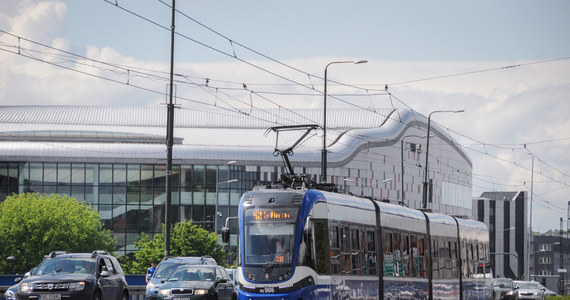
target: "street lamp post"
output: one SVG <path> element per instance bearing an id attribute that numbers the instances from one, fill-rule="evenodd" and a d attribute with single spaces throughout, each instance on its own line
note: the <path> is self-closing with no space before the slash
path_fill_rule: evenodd
<path id="1" fill-rule="evenodd" d="M 444 111 L 432 111 L 428 116 L 427 136 L 426 147 L 426 154 L 425 171 L 424 176 L 423 191 L 422 204 L 422 208 L 427 208 L 427 202 L 428 182 L 428 170 L 429 148 L 429 139 L 430 135 L 431 119 L 431 115 L 435 113 L 442 113 L 446 112 L 453 113 L 457 113 L 464 112 L 464 110 L 446 110 Z"/>
<path id="2" fill-rule="evenodd" d="M 218 231 L 218 217 L 221 217 L 221 213 L 218 211 L 219 203 L 219 187 L 217 187 L 221 184 L 230 183 L 235 182 L 240 180 L 236 179 L 232 179 L 221 182 L 217 182 L 220 178 L 220 166 L 218 166 L 216 170 L 216 203 L 215 208 L 214 223 L 215 229 L 214 227 L 214 231 L 217 235 Z M 229 161 L 222 166 L 228 166 L 233 164 L 237 162 L 234 160 L 230 161 Z"/>
<path id="3" fill-rule="evenodd" d="M 357 60 L 353 61 L 334 61 L 327 64 L 324 71 L 324 95 L 323 118 L 323 145 L 322 149 L 321 168 L 321 183 L 326 183 L 327 173 L 327 159 L 326 138 L 326 114 L 327 108 L 326 110 L 327 100 L 327 71 L 329 66 L 333 64 L 350 63 L 354 64 L 358 64 L 367 63 L 367 60 Z"/>
<path id="4" fill-rule="evenodd" d="M 13 272 L 13 266 L 15 259 L 15 257 L 13 256 L 9 256 L 5 259 L 8 261 L 9 267 L 9 273 L 12 274 Z"/>

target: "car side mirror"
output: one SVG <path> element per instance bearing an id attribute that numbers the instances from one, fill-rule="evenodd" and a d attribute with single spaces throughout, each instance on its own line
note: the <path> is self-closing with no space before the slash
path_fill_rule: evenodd
<path id="1" fill-rule="evenodd" d="M 109 271 L 103 270 L 105 271 L 101 271 L 100 274 L 101 277 L 109 277 L 110 275 Z"/>
<path id="2" fill-rule="evenodd" d="M 23 278 L 24 277 L 16 277 L 14 280 L 15 283 L 19 283 Z"/>
<path id="3" fill-rule="evenodd" d="M 223 283 L 227 283 L 227 279 L 223 279 L 222 277 L 222 279 L 218 279 L 216 282 L 216 284 Z"/>

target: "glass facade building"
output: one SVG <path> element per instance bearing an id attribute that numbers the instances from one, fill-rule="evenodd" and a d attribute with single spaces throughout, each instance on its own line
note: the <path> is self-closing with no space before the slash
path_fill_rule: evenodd
<path id="1" fill-rule="evenodd" d="M 166 165 L 77 163 L 31 162 L 12 163 L 0 162 L 0 200 L 15 193 L 66 194 L 86 203 L 99 212 L 104 227 L 112 230 L 119 245 L 118 254 L 122 255 L 136 250 L 133 245 L 141 232 L 151 235 L 161 232 L 164 221 L 164 213 L 166 194 Z M 172 202 L 171 211 L 173 220 L 190 220 L 210 231 L 219 231 L 227 216 L 236 216 L 241 194 L 260 182 L 257 172 L 246 172 L 243 166 L 174 165 L 173 170 Z"/>
<path id="2" fill-rule="evenodd" d="M 166 152 L 165 139 L 166 109 L 161 107 L 20 106 L 0 107 L 0 202 L 13 193 L 35 192 L 43 194 L 67 194 L 90 205 L 99 212 L 104 227 L 113 231 L 118 243 L 117 253 L 122 256 L 136 250 L 134 244 L 141 233 L 152 235 L 161 232 L 164 221 L 166 194 Z M 173 148 L 172 223 L 189 219 L 211 231 L 219 232 L 228 217 L 236 217 L 241 195 L 255 186 L 277 181 L 286 170 L 282 158 L 273 154 L 276 149 L 290 147 L 303 132 L 279 137 L 285 144 L 277 144 L 276 139 L 268 136 L 269 128 L 276 125 L 300 125 L 312 119 L 318 125 L 322 117 L 322 109 L 274 110 L 253 110 L 247 117 L 238 112 L 219 114 L 204 111 L 176 110 Z M 389 108 L 375 111 L 335 109 L 327 110 L 330 120 L 327 130 L 327 182 L 336 183 L 340 190 L 415 208 L 421 207 L 425 152 L 416 150 L 426 145 L 427 118 L 412 111 Z M 471 160 L 446 131 L 432 123 L 430 134 L 430 150 L 429 182 L 433 183 L 428 208 L 440 212 L 459 215 L 471 215 L 472 206 L 471 191 Z M 296 148 L 290 159 L 296 173 L 305 174 L 316 181 L 320 178 L 322 141 L 318 132 L 310 135 Z M 233 226 L 229 249 L 235 253 L 237 242 L 237 226 Z"/>

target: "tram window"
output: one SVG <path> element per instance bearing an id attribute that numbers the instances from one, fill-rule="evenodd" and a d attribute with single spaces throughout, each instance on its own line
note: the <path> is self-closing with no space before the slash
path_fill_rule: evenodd
<path id="1" fill-rule="evenodd" d="M 419 237 L 418 240 L 418 264 L 419 276 L 425 278 L 427 274 L 426 275 L 425 264 L 425 241 L 424 237 Z"/>
<path id="2" fill-rule="evenodd" d="M 394 271 L 394 275 L 397 276 L 404 276 L 403 258 L 402 249 L 402 243 L 401 238 L 402 240 L 402 235 L 399 233 L 394 233 L 393 236 L 393 243 Z"/>
<path id="3" fill-rule="evenodd" d="M 359 233 L 358 229 L 352 229 L 351 236 L 351 249 L 354 250 L 358 250 L 360 249 L 359 244 Z"/>
<path id="4" fill-rule="evenodd" d="M 386 244 L 385 252 L 388 253 L 392 253 L 392 234 L 390 233 L 386 233 L 385 238 L 385 246 Z"/>
<path id="5" fill-rule="evenodd" d="M 341 273 L 347 275 L 345 274 L 350 274 L 352 272 L 351 257 L 350 246 L 351 248 L 350 241 L 350 231 L 348 227 L 343 227 L 341 230 L 341 236 L 342 234 L 341 242 L 341 246 L 342 252 L 340 253 L 341 265 Z"/>
<path id="6" fill-rule="evenodd" d="M 448 241 L 442 241 L 442 252 L 444 253 L 443 258 L 445 262 L 446 278 L 450 278 L 451 276 L 452 275 L 448 273 L 451 272 L 451 243 Z"/>
<path id="7" fill-rule="evenodd" d="M 479 245 L 475 245 L 475 260 L 480 260 L 481 258 L 481 256 L 479 254 Z"/>
<path id="8" fill-rule="evenodd" d="M 409 240 L 409 236 L 407 234 L 403 234 L 402 237 L 402 264 L 403 268 L 404 276 L 411 277 L 410 262 Z"/>
<path id="9" fill-rule="evenodd" d="M 329 235 L 330 241 L 330 247 L 333 248 L 339 248 L 338 228 L 337 226 L 331 226 Z"/>
<path id="10" fill-rule="evenodd" d="M 330 255 L 327 251 L 326 246 L 326 234 L 327 230 L 326 225 L 323 221 L 314 223 L 314 237 L 315 257 L 314 259 L 317 273 L 322 274 L 328 274 L 329 270 L 328 270 Z"/>
<path id="11" fill-rule="evenodd" d="M 350 238 L 351 236 L 351 248 L 352 250 L 350 259 L 352 264 L 352 268 L 351 270 L 353 275 L 360 275 L 362 271 L 363 268 L 362 263 L 362 252 L 358 251 L 360 250 L 360 242 L 359 244 L 360 236 L 360 231 L 357 229 L 353 229 L 352 228 Z"/>
<path id="12" fill-rule="evenodd" d="M 458 278 L 459 274 L 458 258 L 457 243 L 458 242 L 453 242 L 451 245 L 452 249 L 451 250 L 451 254 L 452 260 L 451 262 L 453 270 L 452 273 L 452 277 L 454 278 Z"/>
<path id="13" fill-rule="evenodd" d="M 350 250 L 350 236 L 349 229 L 345 227 L 343 228 L 342 229 L 342 244 L 341 246 L 344 251 L 346 251 Z"/>
<path id="14" fill-rule="evenodd" d="M 400 249 L 401 243 L 400 238 L 401 240 L 401 235 L 398 233 L 394 233 L 393 236 L 393 247 L 394 253 L 398 252 L 398 254 L 400 253 Z"/>
<path id="15" fill-rule="evenodd" d="M 419 276 L 418 275 L 418 261 L 417 263 L 418 255 L 418 249 L 417 236 L 415 235 L 410 235 L 410 244 L 411 250 L 410 248 L 411 260 L 411 275 L 409 276 L 415 277 Z"/>
<path id="16" fill-rule="evenodd" d="M 376 262 L 375 241 L 375 236 L 374 231 L 368 230 L 366 233 L 367 248 L 368 252 L 366 254 L 367 274 L 370 275 L 376 275 Z"/>
<path id="17" fill-rule="evenodd" d="M 339 241 L 340 243 L 339 234 L 339 227 L 335 225 L 332 225 L 329 230 L 330 248 L 330 266 L 332 274 L 340 274 L 340 253 L 341 253 L 340 249 Z"/>
<path id="18" fill-rule="evenodd" d="M 367 231 L 367 247 L 368 251 L 375 251 L 375 238 L 374 231 Z"/>

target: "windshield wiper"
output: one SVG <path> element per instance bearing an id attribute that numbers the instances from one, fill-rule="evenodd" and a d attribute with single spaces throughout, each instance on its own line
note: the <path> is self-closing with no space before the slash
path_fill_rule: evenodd
<path id="1" fill-rule="evenodd" d="M 289 247 L 283 251 L 280 255 L 276 255 L 274 259 L 264 267 L 264 272 L 267 274 L 269 274 L 275 265 L 277 261 L 277 257 L 282 256 L 283 256 L 291 251 Z"/>

